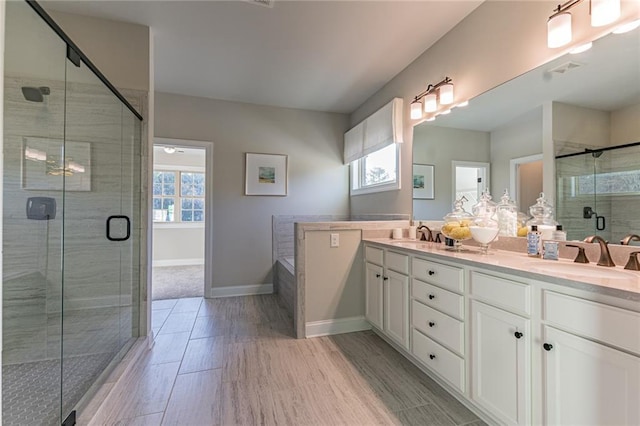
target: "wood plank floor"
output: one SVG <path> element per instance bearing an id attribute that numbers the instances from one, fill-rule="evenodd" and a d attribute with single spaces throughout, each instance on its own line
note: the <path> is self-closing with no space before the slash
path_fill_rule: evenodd
<path id="1" fill-rule="evenodd" d="M 156 301 L 153 306 L 153 324 L 156 340 L 154 347 L 140 358 L 130 373 L 116 384 L 112 393 L 89 422 L 81 419 L 80 424 L 103 425 L 413 425 L 481 426 L 483 422 L 371 331 L 301 340 L 293 339 L 292 321 L 273 294 L 208 300 L 200 298 Z"/>

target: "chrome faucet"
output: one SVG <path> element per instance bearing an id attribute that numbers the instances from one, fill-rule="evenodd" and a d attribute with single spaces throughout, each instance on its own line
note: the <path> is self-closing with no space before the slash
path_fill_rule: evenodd
<path id="1" fill-rule="evenodd" d="M 425 226 L 427 225 L 423 225 L 419 227 L 416 229 L 422 233 L 420 240 L 429 242 L 433 241 L 433 237 L 432 232 L 429 227 Z M 429 234 L 427 238 L 427 235 L 424 234 Z M 427 230 L 422 230 L 425 229 Z"/>
<path id="2" fill-rule="evenodd" d="M 621 246 L 622 245 L 628 245 L 633 241 L 640 241 L 640 236 L 636 234 L 630 234 L 626 236 L 620 241 Z"/>
<path id="3" fill-rule="evenodd" d="M 593 235 L 588 237 L 584 239 L 584 242 L 591 243 L 598 241 L 600 248 L 600 257 L 596 265 L 602 266 L 613 267 L 616 266 L 611 257 L 608 247 L 607 243 L 604 239 L 597 235 Z"/>

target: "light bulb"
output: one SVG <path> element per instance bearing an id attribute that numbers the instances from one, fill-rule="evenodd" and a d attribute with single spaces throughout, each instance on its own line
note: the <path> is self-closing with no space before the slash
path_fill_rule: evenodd
<path id="1" fill-rule="evenodd" d="M 465 107 L 469 105 L 469 101 L 467 100 L 468 101 L 464 101 L 457 104 L 456 107 Z"/>
<path id="2" fill-rule="evenodd" d="M 410 115 L 411 119 L 418 119 L 422 117 L 422 106 L 420 102 L 421 101 L 415 101 L 411 103 L 410 108 Z"/>
<path id="3" fill-rule="evenodd" d="M 611 23 L 620 17 L 620 0 L 591 0 L 591 26 L 596 27 L 603 26 Z"/>
<path id="4" fill-rule="evenodd" d="M 443 105 L 449 105 L 453 103 L 454 99 L 453 85 L 452 83 L 448 83 L 443 85 L 439 88 L 440 99 L 440 103 Z"/>
<path id="5" fill-rule="evenodd" d="M 547 24 L 548 36 L 548 48 L 556 48 L 568 44 L 572 38 L 572 30 L 571 26 L 572 18 L 570 13 L 564 12 L 550 17 Z"/>
<path id="6" fill-rule="evenodd" d="M 430 122 L 435 121 L 436 117 L 437 116 L 433 116 L 429 118 L 424 121 Z"/>
<path id="7" fill-rule="evenodd" d="M 439 114 L 443 115 L 446 115 L 451 113 L 451 111 L 452 110 L 448 109 L 443 111 Z"/>
<path id="8" fill-rule="evenodd" d="M 424 101 L 424 111 L 428 113 L 436 112 L 437 108 L 437 101 L 436 94 L 434 93 L 430 93 L 425 96 Z"/>

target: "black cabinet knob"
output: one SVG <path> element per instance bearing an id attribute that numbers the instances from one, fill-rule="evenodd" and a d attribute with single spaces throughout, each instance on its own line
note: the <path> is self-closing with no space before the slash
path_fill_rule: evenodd
<path id="1" fill-rule="evenodd" d="M 428 274 L 431 276 L 435 274 L 435 271 L 431 270 L 430 271 L 429 269 Z"/>
<path id="2" fill-rule="evenodd" d="M 435 298 L 435 295 L 431 294 L 430 295 L 429 293 L 428 298 L 431 300 Z"/>
<path id="3" fill-rule="evenodd" d="M 516 338 L 517 339 L 521 339 L 519 338 L 523 337 L 523 333 L 516 331 L 514 334 Z"/>
<path id="4" fill-rule="evenodd" d="M 431 322 L 431 321 L 428 323 L 429 327 L 433 327 L 435 326 L 435 322 Z"/>
<path id="5" fill-rule="evenodd" d="M 383 277 L 384 282 L 385 281 L 389 279 L 388 277 Z"/>
<path id="6" fill-rule="evenodd" d="M 381 274 L 377 273 L 376 274 L 376 278 L 380 278 L 381 276 Z"/>
<path id="7" fill-rule="evenodd" d="M 553 345 L 548 343 L 545 343 L 544 342 L 543 347 L 546 351 L 550 351 L 553 347 Z"/>
<path id="8" fill-rule="evenodd" d="M 432 360 L 436 358 L 436 355 L 432 354 L 431 355 L 430 353 L 429 358 Z"/>

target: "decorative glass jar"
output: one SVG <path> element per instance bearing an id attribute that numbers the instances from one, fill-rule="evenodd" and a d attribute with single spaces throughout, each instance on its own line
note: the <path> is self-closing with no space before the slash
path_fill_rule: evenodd
<path id="1" fill-rule="evenodd" d="M 444 223 L 441 229 L 442 234 L 451 239 L 454 240 L 454 250 L 461 250 L 461 241 L 467 240 L 472 238 L 469 227 L 474 217 L 463 209 L 463 202 L 468 200 L 463 196 L 454 202 L 454 210 L 444 217 Z"/>
<path id="2" fill-rule="evenodd" d="M 518 208 L 515 202 L 510 199 L 508 191 L 506 188 L 503 195 L 502 195 L 500 203 L 498 203 L 496 210 L 496 214 L 499 230 L 499 235 L 514 237 L 518 235 Z"/>
<path id="3" fill-rule="evenodd" d="M 528 209 L 533 218 L 527 221 L 527 227 L 530 231 L 532 225 L 536 225 L 539 232 L 541 232 L 541 238 L 544 240 L 553 239 L 553 231 L 555 231 L 557 223 L 553 217 L 553 207 L 550 205 L 545 197 L 544 193 L 540 193 L 540 197 L 536 200 L 537 202 Z"/>

